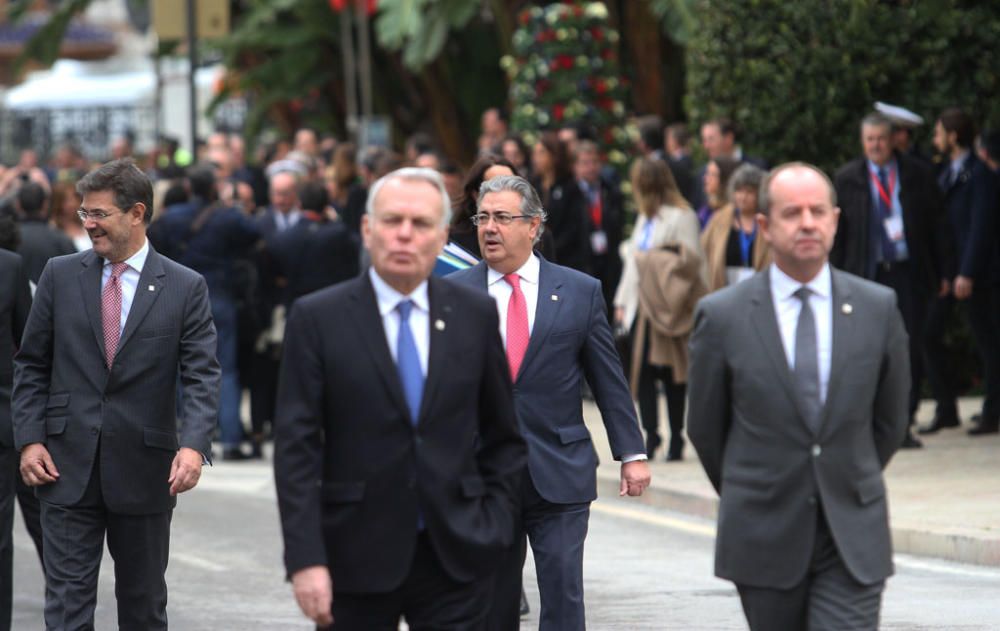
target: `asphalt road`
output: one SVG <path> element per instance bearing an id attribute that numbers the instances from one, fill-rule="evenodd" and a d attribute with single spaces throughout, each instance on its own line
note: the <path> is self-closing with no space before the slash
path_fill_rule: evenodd
<path id="1" fill-rule="evenodd" d="M 198 488 L 183 496 L 174 515 L 170 565 L 167 577 L 170 594 L 168 613 L 172 628 L 187 631 L 312 629 L 300 615 L 283 577 L 278 519 L 269 465 L 261 463 L 220 464 L 206 471 Z M 746 628 L 733 586 L 712 576 L 713 523 L 615 498 L 600 499 L 593 507 L 586 550 L 585 576 L 588 628 L 593 629 L 721 630 Z M 905 630 L 1000 630 L 1000 568 L 986 568 L 897 556 L 897 574 L 887 584 L 881 628 Z M 15 535 L 14 630 L 41 630 L 43 581 L 34 551 L 18 514 Z M 101 571 L 96 627 L 100 630 L 117 628 L 114 601 L 113 564 L 107 555 Z M 536 629 L 538 601 L 530 555 L 525 584 L 533 611 L 523 621 L 522 629 Z"/>

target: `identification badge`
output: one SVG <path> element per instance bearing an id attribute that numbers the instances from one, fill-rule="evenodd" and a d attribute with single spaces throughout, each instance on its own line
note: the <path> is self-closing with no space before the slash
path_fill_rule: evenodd
<path id="1" fill-rule="evenodd" d="M 885 230 L 891 241 L 896 242 L 902 241 L 904 237 L 903 230 L 903 223 L 901 217 L 894 216 L 885 219 L 884 224 Z"/>
<path id="2" fill-rule="evenodd" d="M 598 254 L 606 254 L 608 247 L 608 241 L 606 233 L 601 230 L 591 232 L 591 245 L 593 253 Z"/>

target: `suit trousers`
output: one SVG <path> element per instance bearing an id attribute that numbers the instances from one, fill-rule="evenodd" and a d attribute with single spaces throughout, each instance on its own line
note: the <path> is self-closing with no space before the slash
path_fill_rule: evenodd
<path id="1" fill-rule="evenodd" d="M 984 281 L 974 285 L 972 295 L 965 301 L 970 325 L 982 363 L 984 391 L 982 418 L 985 423 L 996 423 L 1000 418 L 1000 331 L 997 327 L 1000 319 L 997 313 L 1000 308 L 1000 287 L 991 286 Z M 944 336 L 950 319 L 958 302 L 952 295 L 934 300 L 927 318 L 926 333 L 928 356 L 928 377 L 938 404 L 938 414 L 956 413 L 956 386 L 949 377 L 953 368 L 944 361 L 932 367 L 934 357 L 946 357 L 947 350 L 944 346 Z"/>
<path id="2" fill-rule="evenodd" d="M 541 602 L 538 631 L 577 631 L 585 629 L 585 617 L 583 583 L 583 560 L 584 544 L 588 528 L 590 502 L 563 504 L 552 503 L 541 497 L 528 474 L 523 478 L 522 515 L 515 522 L 514 544 L 511 552 L 501 564 L 495 577 L 494 596 L 490 611 L 488 628 L 492 631 L 508 631 L 518 628 L 523 567 L 529 539 L 534 559 Z"/>
<path id="3" fill-rule="evenodd" d="M 44 616 L 47 631 L 93 629 L 99 573 L 105 537 L 114 562 L 115 584 L 119 628 L 123 631 L 167 630 L 167 590 L 164 576 L 169 556 L 169 533 L 172 511 L 142 515 L 117 514 L 107 509 L 101 489 L 100 446 L 93 470 L 82 500 L 73 506 L 60 506 L 41 501 L 41 513 L 44 541 L 44 562 L 46 570 L 46 599 Z"/>
<path id="4" fill-rule="evenodd" d="M 24 484 L 19 472 L 19 453 L 13 449 L 6 447 L 0 447 L 0 631 L 7 631 L 11 630 L 12 608 L 12 586 L 14 506 L 15 496 L 20 505 L 25 524 L 34 542 L 41 562 L 42 546 L 40 520 L 38 509 L 39 504 L 33 490 Z"/>
<path id="5" fill-rule="evenodd" d="M 790 589 L 785 590 L 736 584 L 750 631 L 876 631 L 878 627 L 882 592 L 885 584 L 883 580 L 869 586 L 859 583 L 851 576 L 839 555 L 824 516 L 820 510 L 816 527 L 816 537 L 809 569 L 804 580 Z"/>
<path id="6" fill-rule="evenodd" d="M 929 302 L 926 291 L 921 285 L 914 268 L 908 260 L 886 265 L 876 265 L 875 281 L 894 290 L 897 300 L 897 305 L 903 320 L 909 339 L 909 347 L 911 382 L 909 405 L 910 423 L 914 424 L 914 418 L 920 399 L 920 389 L 924 371 L 924 321 Z"/>
<path id="7" fill-rule="evenodd" d="M 487 576 L 469 583 L 456 583 L 444 571 L 426 534 L 422 532 L 418 537 L 411 568 L 402 585 L 390 593 L 358 594 L 337 592 L 335 576 L 332 612 L 336 631 L 397 631 L 401 617 L 405 618 L 410 630 L 417 631 L 448 630 L 452 629 L 475 630 L 485 629 L 490 594 L 491 580 Z"/>

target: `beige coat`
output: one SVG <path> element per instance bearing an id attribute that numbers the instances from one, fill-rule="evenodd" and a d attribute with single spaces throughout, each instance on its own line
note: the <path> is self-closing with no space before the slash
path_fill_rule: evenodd
<path id="1" fill-rule="evenodd" d="M 697 302 L 708 293 L 701 271 L 703 260 L 700 254 L 683 245 L 670 246 L 638 253 L 636 259 L 639 278 L 639 300 L 631 362 L 631 384 L 633 395 L 637 395 L 639 373 L 643 364 L 671 367 L 674 383 L 684 383 L 687 379 L 688 355 L 688 342 L 694 323 L 693 315 Z M 647 355 L 642 356 L 647 334 L 649 335 Z"/>
<path id="2" fill-rule="evenodd" d="M 654 227 L 651 240 L 650 249 L 657 249 L 669 244 L 683 245 L 700 257 L 699 273 L 707 282 L 707 268 L 699 239 L 700 227 L 696 213 L 692 210 L 662 205 L 657 215 L 657 223 Z M 624 309 L 624 325 L 631 327 L 635 321 L 639 304 L 639 274 L 636 263 L 636 257 L 640 252 L 638 245 L 648 219 L 644 214 L 637 218 L 630 237 L 622 246 L 623 272 L 614 299 L 614 307 Z"/>
<path id="3" fill-rule="evenodd" d="M 731 230 L 734 224 L 734 216 L 735 212 L 733 204 L 728 204 L 712 214 L 701 236 L 701 244 L 705 254 L 708 272 L 708 291 L 715 291 L 727 285 L 726 268 L 726 249 Z M 772 260 L 769 243 L 759 235 L 754 241 L 751 251 L 751 260 L 753 268 L 758 271 L 764 269 Z"/>

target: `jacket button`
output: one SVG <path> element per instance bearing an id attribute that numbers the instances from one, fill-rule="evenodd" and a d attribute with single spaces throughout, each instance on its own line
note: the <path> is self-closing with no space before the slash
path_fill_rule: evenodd
<path id="1" fill-rule="evenodd" d="M 822 454 L 822 449 L 820 445 L 813 445 L 811 452 L 812 456 L 814 457 L 818 457 Z"/>
<path id="2" fill-rule="evenodd" d="M 99 432 L 99 428 L 97 427 L 93 427 L 91 428 L 91 432 L 93 435 L 97 435 Z"/>
<path id="3" fill-rule="evenodd" d="M 807 498 L 807 503 L 811 506 L 815 506 L 817 502 L 816 498 L 813 496 L 811 496 Z"/>

